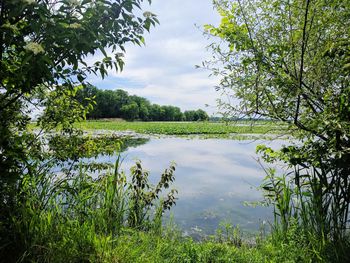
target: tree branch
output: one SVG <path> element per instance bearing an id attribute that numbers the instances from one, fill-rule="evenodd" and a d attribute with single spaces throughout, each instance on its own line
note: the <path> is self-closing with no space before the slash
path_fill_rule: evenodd
<path id="1" fill-rule="evenodd" d="M 311 0 L 307 0 L 305 10 L 304 20 L 303 31 L 302 41 L 301 52 L 301 61 L 299 73 L 299 87 L 298 91 L 300 92 L 302 88 L 303 82 L 304 61 L 307 42 L 307 38 L 306 29 L 308 21 L 309 6 Z M 298 97 L 295 114 L 294 121 L 295 125 L 296 124 L 298 123 L 298 119 L 300 106 L 301 97 L 299 93 Z"/>

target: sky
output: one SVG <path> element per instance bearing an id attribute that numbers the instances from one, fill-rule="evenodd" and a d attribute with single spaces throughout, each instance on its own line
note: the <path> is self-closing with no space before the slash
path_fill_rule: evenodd
<path id="1" fill-rule="evenodd" d="M 126 45 L 125 66 L 121 73 L 113 71 L 104 79 L 90 75 L 88 81 L 100 89 L 124 89 L 130 94 L 144 97 L 155 103 L 162 105 L 171 105 L 180 107 L 183 111 L 201 108 L 205 110 L 211 115 L 216 113 L 216 100 L 219 96 L 214 87 L 220 81 L 216 78 L 209 76 L 210 72 L 203 69 L 196 69 L 194 65 L 199 65 L 211 56 L 210 52 L 206 48 L 214 39 L 209 40 L 202 33 L 204 23 L 218 25 L 220 20 L 217 12 L 213 9 L 212 0 L 152 0 L 152 5 L 144 4 L 143 11 L 150 11 L 156 14 L 160 24 L 150 30 L 151 32 L 144 35 L 146 43 L 143 47 Z"/>

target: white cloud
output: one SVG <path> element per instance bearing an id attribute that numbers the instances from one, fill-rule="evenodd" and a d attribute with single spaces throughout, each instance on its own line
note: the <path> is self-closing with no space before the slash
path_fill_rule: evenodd
<path id="1" fill-rule="evenodd" d="M 214 86 L 218 84 L 218 79 L 207 77 L 211 72 L 195 69 L 195 65 L 199 64 L 210 56 L 205 47 L 210 43 L 202 34 L 200 27 L 207 23 L 218 24 L 219 20 L 218 16 L 213 9 L 211 0 L 189 0 L 185 1 L 173 0 L 153 0 L 151 6 L 145 6 L 144 10 L 149 10 L 157 15 L 161 24 L 152 29 L 150 34 L 145 34 L 146 46 L 141 47 L 128 45 L 125 60 L 126 64 L 122 73 L 110 72 L 109 77 L 102 81 L 91 77 L 91 82 L 100 88 L 107 88 L 112 89 L 123 88 L 130 93 L 145 97 L 158 104 L 170 104 L 181 107 L 183 110 L 188 109 L 204 108 L 204 104 L 216 105 L 216 100 L 220 94 L 215 93 Z M 215 108 L 206 109 L 209 113 L 213 113 Z"/>

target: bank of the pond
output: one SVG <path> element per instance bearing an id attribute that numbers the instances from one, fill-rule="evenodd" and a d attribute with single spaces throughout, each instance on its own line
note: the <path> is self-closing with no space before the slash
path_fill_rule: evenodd
<path id="1" fill-rule="evenodd" d="M 161 235 L 142 231 L 132 231 L 113 239 L 102 236 L 90 243 L 89 253 L 80 253 L 72 248 L 64 247 L 58 247 L 51 256 L 47 257 L 48 262 L 61 262 L 65 261 L 72 262 L 131 263 L 227 263 L 231 262 L 242 263 L 281 263 L 332 262 L 336 262 L 317 251 L 313 251 L 311 246 L 302 236 L 295 233 L 290 233 L 294 237 L 278 240 L 268 237 L 261 239 L 258 236 L 255 244 L 246 243 L 237 235 L 231 233 L 214 236 L 204 241 L 198 242 L 194 241 L 190 238 L 184 238 L 173 231 Z"/>

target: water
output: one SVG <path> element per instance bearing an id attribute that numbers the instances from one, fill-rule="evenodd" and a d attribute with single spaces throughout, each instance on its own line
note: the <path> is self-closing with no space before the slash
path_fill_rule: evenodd
<path id="1" fill-rule="evenodd" d="M 256 189 L 261 183 L 265 175 L 257 160 L 255 149 L 258 144 L 264 144 L 277 149 L 282 145 L 282 141 L 244 141 L 217 139 L 206 139 L 160 138 L 158 139 L 151 139 L 145 144 L 129 149 L 122 153 L 124 159 L 122 167 L 127 170 L 134 164 L 137 159 L 141 160 L 144 169 L 150 171 L 152 183 L 156 183 L 164 169 L 168 167 L 171 161 L 177 162 L 174 186 L 179 192 L 176 206 L 172 208 L 173 220 L 185 233 L 194 234 L 214 234 L 220 223 L 224 222 L 239 225 L 242 230 L 249 232 L 257 231 L 262 222 L 272 220 L 272 208 L 258 206 L 254 207 L 245 205 L 246 202 L 262 201 L 262 193 Z M 117 157 L 105 156 L 100 156 L 98 160 L 103 161 L 114 162 Z M 169 213 L 165 216 L 169 219 Z"/>

